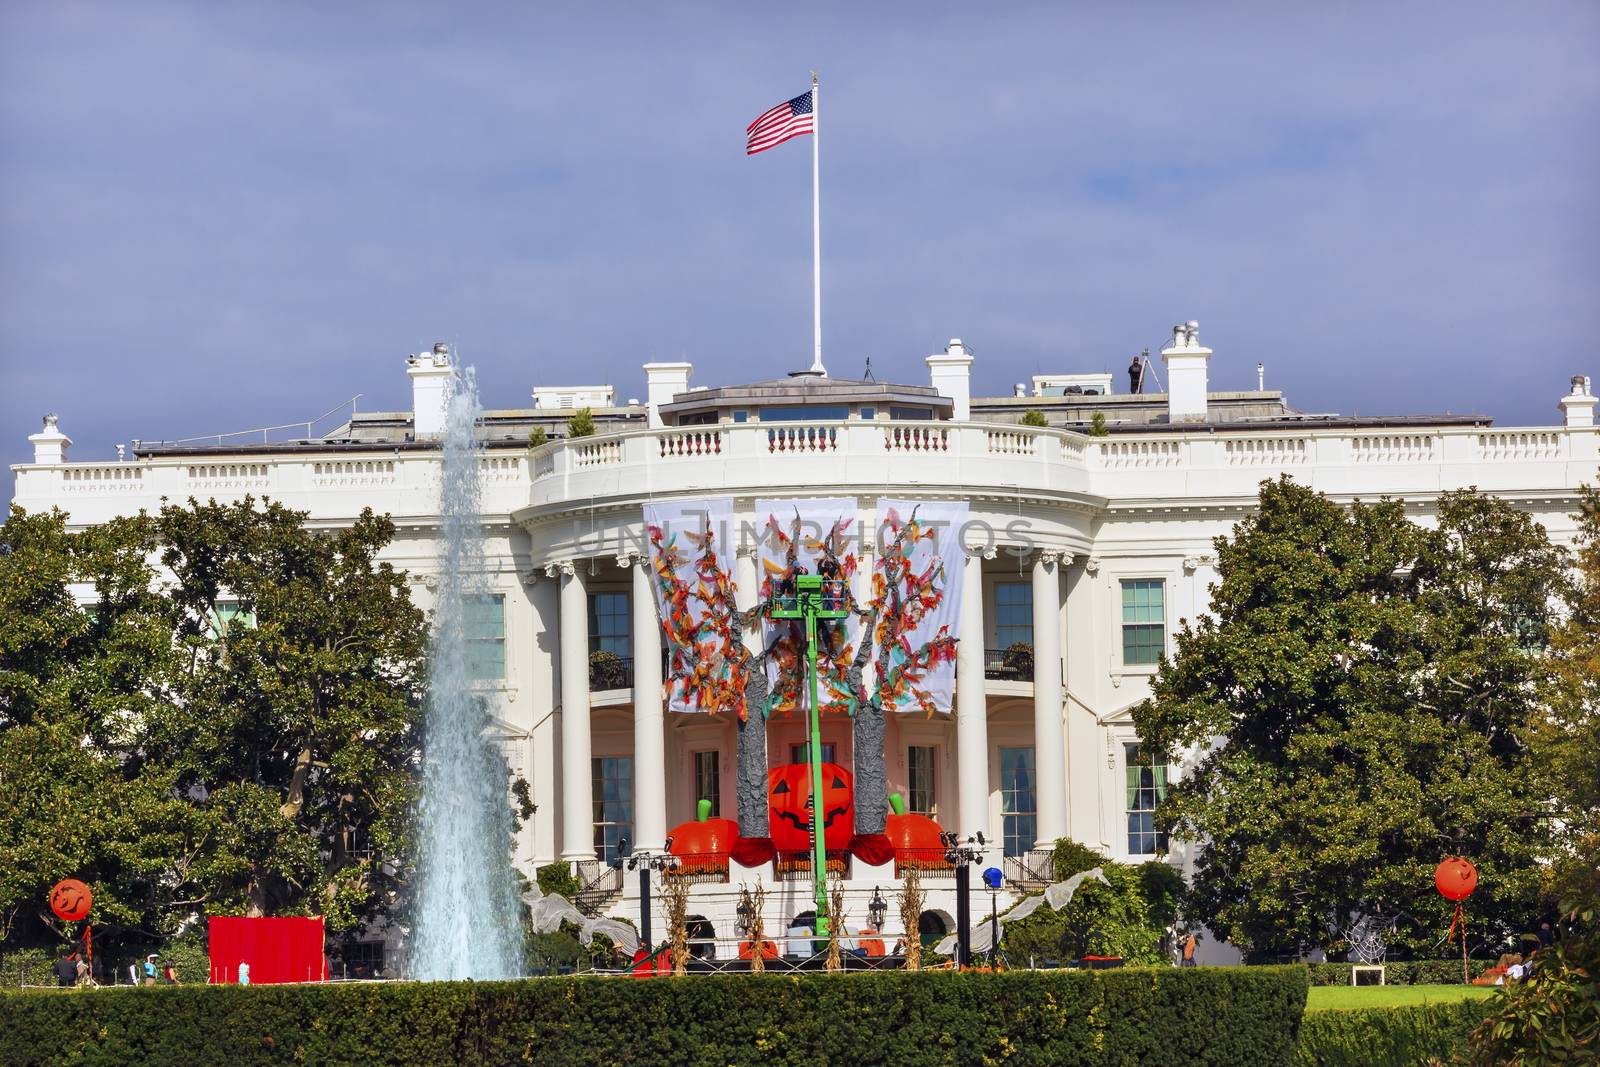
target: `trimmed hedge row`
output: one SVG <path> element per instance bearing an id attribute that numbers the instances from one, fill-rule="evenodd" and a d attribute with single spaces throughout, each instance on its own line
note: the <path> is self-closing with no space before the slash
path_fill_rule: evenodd
<path id="1" fill-rule="evenodd" d="M 1491 1012 L 1492 999 L 1474 999 L 1455 1002 L 1380 1008 L 1307 1012 L 1301 1024 L 1300 1044 L 1293 1062 L 1299 1067 L 1407 1067 L 1435 1061 L 1450 1062 L 1455 1054 L 1466 1050 L 1472 1030 Z"/>
<path id="2" fill-rule="evenodd" d="M 1394 961 L 1385 964 L 1385 977 L 1388 985 L 1460 984 L 1462 975 L 1461 960 Z M 1352 963 L 1318 963 L 1307 965 L 1310 984 L 1314 986 L 1349 985 Z M 1469 972 L 1474 978 L 1495 964 L 1495 960 L 1475 960 L 1469 960 Z"/>
<path id="3" fill-rule="evenodd" d="M 813 1064 L 1134 1064 L 1180 1060 L 1196 1064 L 1286 1063 L 1294 1056 L 1308 986 L 1303 966 L 1263 968 L 1133 969 L 1100 972 L 906 973 L 702 976 L 685 979 L 567 978 L 484 983 L 398 983 L 322 986 L 200 987 L 21 993 L 0 997 L 0 1063 L 185 1064 L 367 1063 L 396 1064 L 536 1063 Z"/>

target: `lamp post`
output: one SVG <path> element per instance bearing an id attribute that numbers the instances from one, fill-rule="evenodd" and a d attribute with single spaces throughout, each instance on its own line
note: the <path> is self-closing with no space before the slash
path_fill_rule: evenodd
<path id="1" fill-rule="evenodd" d="M 808 689 L 810 698 L 808 758 L 812 791 L 807 803 L 812 831 L 813 868 L 818 934 L 828 933 L 828 910 L 825 834 L 820 812 L 822 789 L 820 715 L 817 664 L 817 620 L 822 619 L 841 619 L 848 616 L 846 584 L 842 579 L 826 580 L 820 575 L 796 575 L 793 595 L 780 593 L 772 599 L 770 618 L 803 620 Z"/>
<path id="2" fill-rule="evenodd" d="M 887 902 L 881 895 L 879 887 L 875 886 L 870 900 L 868 904 L 868 918 L 873 928 L 881 933 L 885 921 L 887 916 L 888 906 Z"/>

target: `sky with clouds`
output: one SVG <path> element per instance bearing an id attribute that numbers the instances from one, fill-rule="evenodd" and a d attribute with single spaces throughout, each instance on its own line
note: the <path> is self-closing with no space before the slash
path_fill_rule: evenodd
<path id="1" fill-rule="evenodd" d="M 1213 349 L 1212 389 L 1254 387 L 1255 365 L 1302 410 L 1370 414 L 1481 412 L 1510 425 L 1551 423 L 1570 374 L 1599 372 L 1600 3 L 972 5 L 85 3 L 10 0 L 0 6 L 0 461 L 23 462 L 42 413 L 56 410 L 80 460 L 111 457 L 116 441 L 204 434 L 307 419 L 359 393 L 363 411 L 409 408 L 403 356 L 439 339 L 457 343 L 492 407 L 526 406 L 531 386 L 611 381 L 623 397 L 643 395 L 643 361 L 688 358 L 700 385 L 772 377 L 810 362 L 810 142 L 745 157 L 744 126 L 821 71 L 825 360 L 834 375 L 926 382 L 925 356 L 958 335 L 976 352 L 975 388 L 995 395 L 1035 373 L 1116 370 L 1191 317 Z"/>

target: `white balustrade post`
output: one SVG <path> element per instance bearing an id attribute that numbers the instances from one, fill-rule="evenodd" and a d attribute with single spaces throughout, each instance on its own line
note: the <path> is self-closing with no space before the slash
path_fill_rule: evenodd
<path id="1" fill-rule="evenodd" d="M 958 759 L 958 832 L 964 840 L 982 830 L 987 840 L 993 836 L 989 821 L 989 750 L 987 734 L 987 704 L 984 669 L 984 626 L 982 570 L 983 550 L 969 549 L 964 569 L 960 618 L 960 636 L 957 647 L 956 694 L 956 724 Z"/>
<path id="2" fill-rule="evenodd" d="M 588 660 L 588 609 L 585 576 L 581 565 L 568 561 L 554 565 L 560 580 L 559 658 L 560 662 L 562 783 L 562 859 L 572 861 L 595 859 L 592 784 L 590 700 Z"/>
<path id="3" fill-rule="evenodd" d="M 649 558 L 619 557 L 632 572 L 631 611 L 633 674 L 634 751 L 634 809 L 635 849 L 649 852 L 664 851 L 666 834 L 666 781 L 661 649 L 661 636 Z"/>
<path id="4" fill-rule="evenodd" d="M 1058 552 L 1042 551 L 1037 553 L 1032 565 L 1034 676 L 1034 709 L 1037 821 L 1037 847 L 1045 848 L 1067 834 L 1066 801 L 1066 766 L 1063 687 L 1060 635 L 1061 588 Z"/>

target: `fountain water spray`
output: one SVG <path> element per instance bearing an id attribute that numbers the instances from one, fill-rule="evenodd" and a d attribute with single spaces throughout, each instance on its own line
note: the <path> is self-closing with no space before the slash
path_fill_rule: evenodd
<path id="1" fill-rule="evenodd" d="M 467 604 L 482 591 L 483 557 L 479 503 L 479 449 L 473 434 L 480 412 L 473 368 L 468 367 L 452 385 L 443 450 L 440 509 L 442 554 L 431 646 L 413 933 L 409 950 L 411 976 L 425 980 L 510 978 L 521 974 L 521 906 L 510 854 L 514 823 L 508 791 L 508 768 L 496 741 L 484 735 L 489 725 L 488 705 L 471 690 L 465 627 Z"/>

